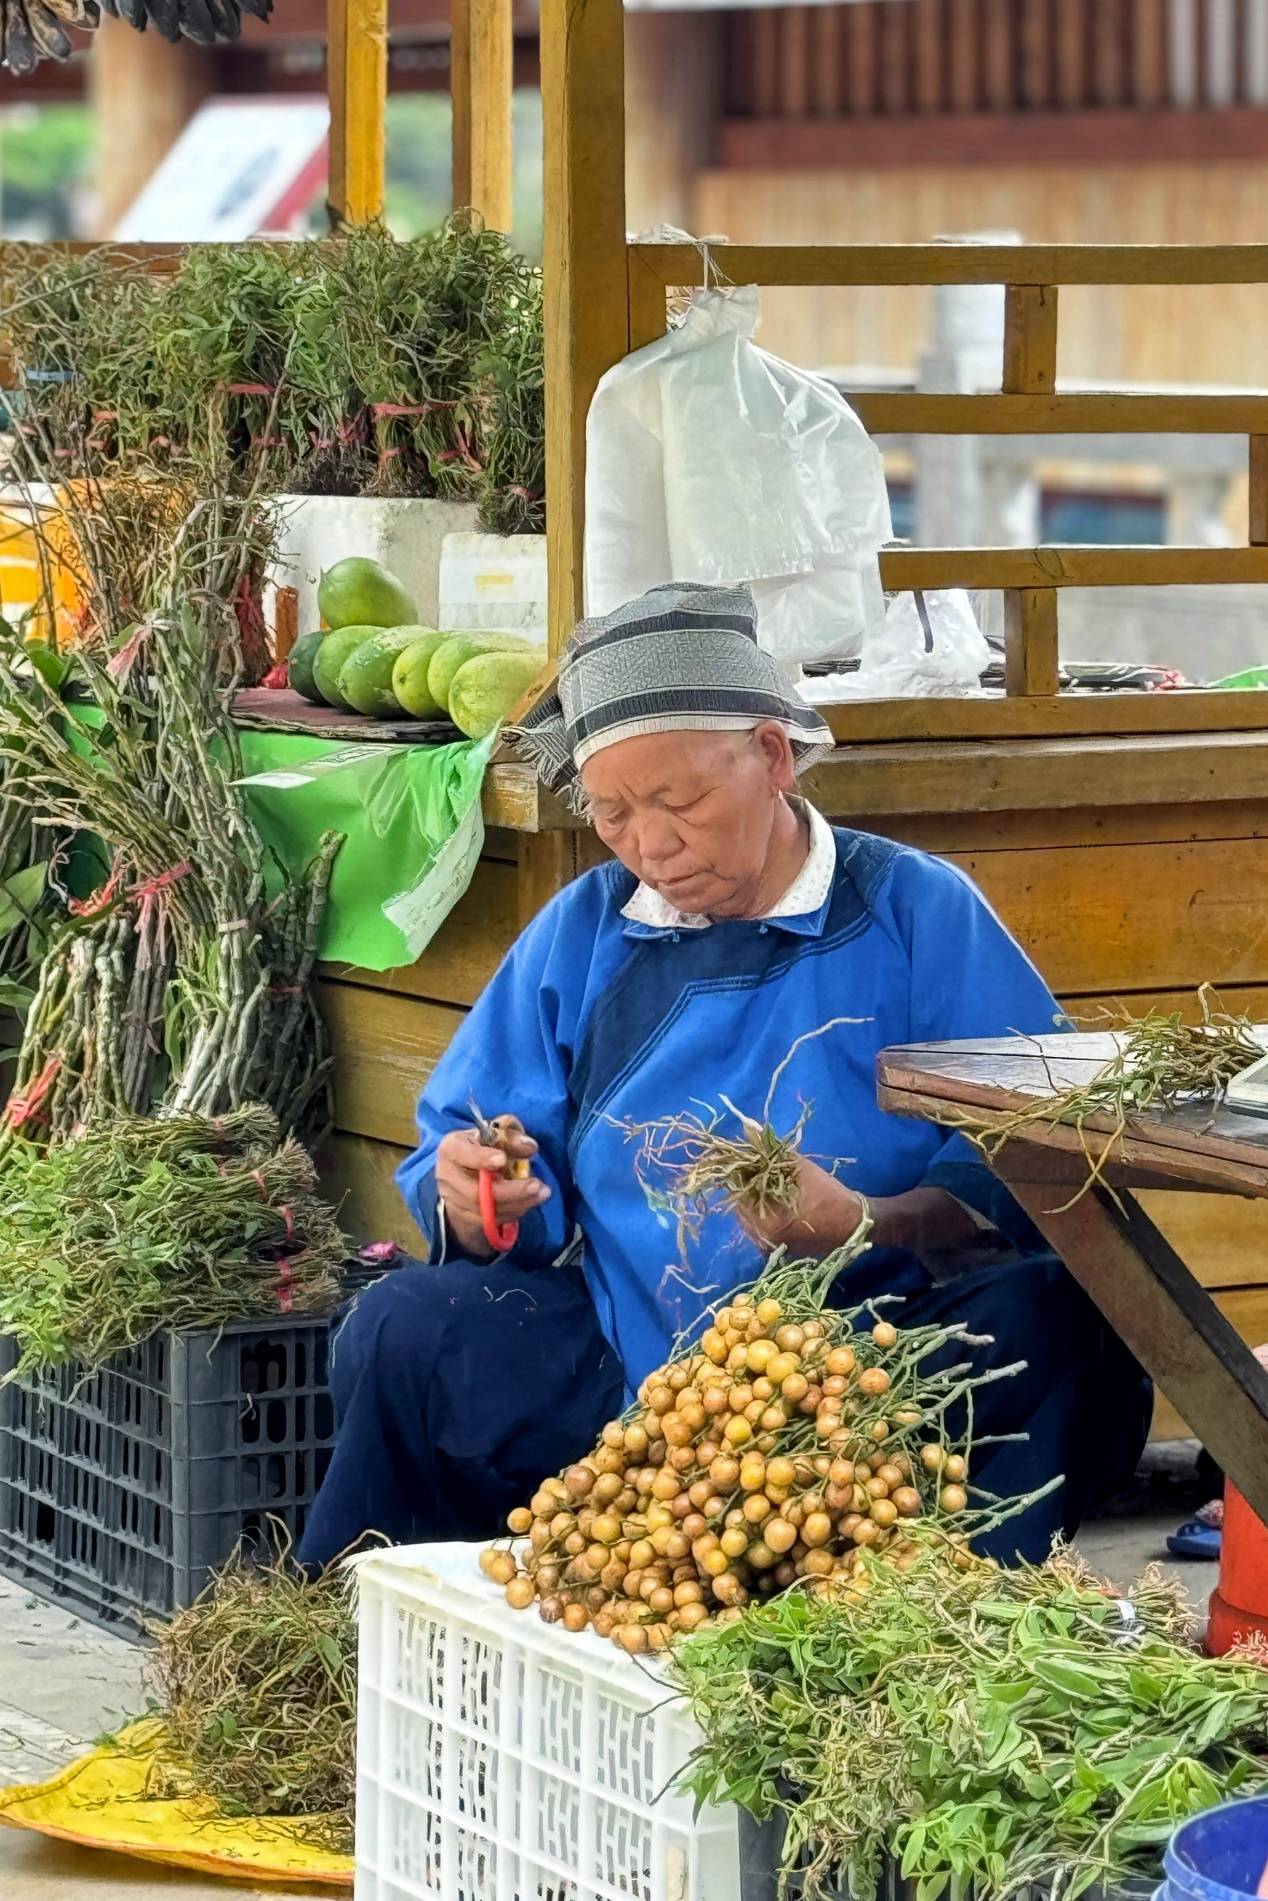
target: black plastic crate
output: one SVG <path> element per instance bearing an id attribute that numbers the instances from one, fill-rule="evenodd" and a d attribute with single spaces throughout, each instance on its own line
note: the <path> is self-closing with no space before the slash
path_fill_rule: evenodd
<path id="1" fill-rule="evenodd" d="M 786 1828 L 784 1813 L 777 1811 L 761 1823 L 739 1809 L 739 1844 L 740 1878 L 739 1901 L 801 1901 L 804 1890 L 803 1877 L 792 1871 L 781 1892 L 779 1874 Z M 914 1901 L 916 1885 L 903 1880 L 897 1861 L 884 1862 L 876 1901 Z M 1148 1901 L 1157 1888 L 1157 1881 L 1141 1881 L 1110 1888 L 1089 1890 L 1085 1901 Z M 817 1901 L 851 1901 L 844 1879 L 838 1884 L 829 1877 L 817 1891 Z M 1040 1883 L 1021 1890 L 1015 1901 L 1051 1901 L 1051 1888 Z M 1157 1880 L 1163 1878 L 1160 1860 Z"/>
<path id="2" fill-rule="evenodd" d="M 159 1333 L 86 1375 L 73 1366 L 0 1384 L 0 1573 L 122 1635 L 139 1635 L 145 1621 L 189 1604 L 242 1538 L 269 1541 L 268 1519 L 278 1519 L 297 1540 L 332 1453 L 335 1420 L 328 1385 L 330 1319 L 279 1318 L 231 1324 L 219 1332 Z M 17 1363 L 14 1341 L 0 1337 L 0 1377 Z"/>

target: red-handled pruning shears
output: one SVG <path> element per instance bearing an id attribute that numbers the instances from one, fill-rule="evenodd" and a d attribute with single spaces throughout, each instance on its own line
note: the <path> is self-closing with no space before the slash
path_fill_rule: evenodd
<path id="1" fill-rule="evenodd" d="M 478 1201 L 484 1236 L 489 1245 L 503 1254 L 516 1245 L 519 1231 L 519 1221 L 499 1222 L 494 1195 L 495 1173 L 488 1169 L 480 1169 L 478 1180 Z M 503 1129 L 484 1117 L 473 1099 L 468 1104 L 483 1146 L 506 1150 L 506 1133 L 520 1133 L 522 1128 L 516 1118 L 501 1118 Z M 522 1179 L 531 1172 L 526 1158 L 512 1158 L 508 1156 L 507 1177 Z M 508 1123 L 513 1127 L 509 1130 L 505 1129 Z"/>

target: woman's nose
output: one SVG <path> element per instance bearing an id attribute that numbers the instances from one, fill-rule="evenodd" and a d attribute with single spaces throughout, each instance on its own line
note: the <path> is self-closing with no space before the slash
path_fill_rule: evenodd
<path id="1" fill-rule="evenodd" d="M 642 819 L 639 829 L 639 853 L 644 861 L 656 863 L 672 859 L 681 850 L 681 839 L 671 819 L 665 814 L 651 813 Z"/>

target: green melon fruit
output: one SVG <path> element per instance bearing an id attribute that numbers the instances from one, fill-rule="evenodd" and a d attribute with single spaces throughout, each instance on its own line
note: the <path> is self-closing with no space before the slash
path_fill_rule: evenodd
<path id="1" fill-rule="evenodd" d="M 459 668 L 468 660 L 487 653 L 510 651 L 523 652 L 532 650 L 532 644 L 520 636 L 510 633 L 458 632 L 449 636 L 435 651 L 428 670 L 428 687 L 433 698 L 444 711 L 449 712 L 449 693 L 450 685 Z"/>
<path id="2" fill-rule="evenodd" d="M 397 656 L 392 675 L 392 689 L 406 713 L 418 719 L 433 720 L 443 717 L 443 711 L 429 690 L 428 675 L 431 658 L 449 636 L 439 631 L 415 629 L 416 638 Z"/>
<path id="3" fill-rule="evenodd" d="M 348 708 L 339 686 L 341 670 L 357 647 L 383 630 L 379 626 L 362 624 L 343 628 L 325 635 L 317 651 L 313 666 L 313 678 L 317 691 L 326 703 L 335 707 Z"/>
<path id="4" fill-rule="evenodd" d="M 287 663 L 287 683 L 306 700 L 313 703 L 321 703 L 322 696 L 314 681 L 314 664 L 324 637 L 321 631 L 306 634 L 297 639 L 291 650 Z"/>
<path id="5" fill-rule="evenodd" d="M 544 649 L 533 652 L 508 651 L 479 654 L 467 660 L 457 671 L 449 690 L 450 716 L 459 729 L 471 738 L 482 738 L 494 728 L 537 677 L 545 660 Z"/>
<path id="6" fill-rule="evenodd" d="M 385 717 L 401 714 L 403 708 L 392 687 L 392 673 L 396 659 L 417 635 L 417 627 L 384 629 L 357 646 L 345 663 L 339 675 L 339 691 L 350 707 L 366 716 Z"/>
<path id="7" fill-rule="evenodd" d="M 321 617 L 332 631 L 352 626 L 394 627 L 417 621 L 417 605 L 401 582 L 374 560 L 365 557 L 351 556 L 337 562 L 321 574 L 317 597 Z"/>

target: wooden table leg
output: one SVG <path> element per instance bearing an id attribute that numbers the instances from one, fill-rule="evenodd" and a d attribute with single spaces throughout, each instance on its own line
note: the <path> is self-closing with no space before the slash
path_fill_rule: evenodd
<path id="1" fill-rule="evenodd" d="M 992 1166 L 1077 1280 L 1260 1517 L 1268 1523 L 1268 1374 L 1159 1230 L 1130 1196 L 1115 1198 L 1102 1188 L 1091 1189 L 1063 1211 L 1061 1206 L 1086 1178 L 1086 1168 L 1072 1175 L 1069 1185 L 1024 1180 L 1026 1158 L 1003 1150 Z"/>

